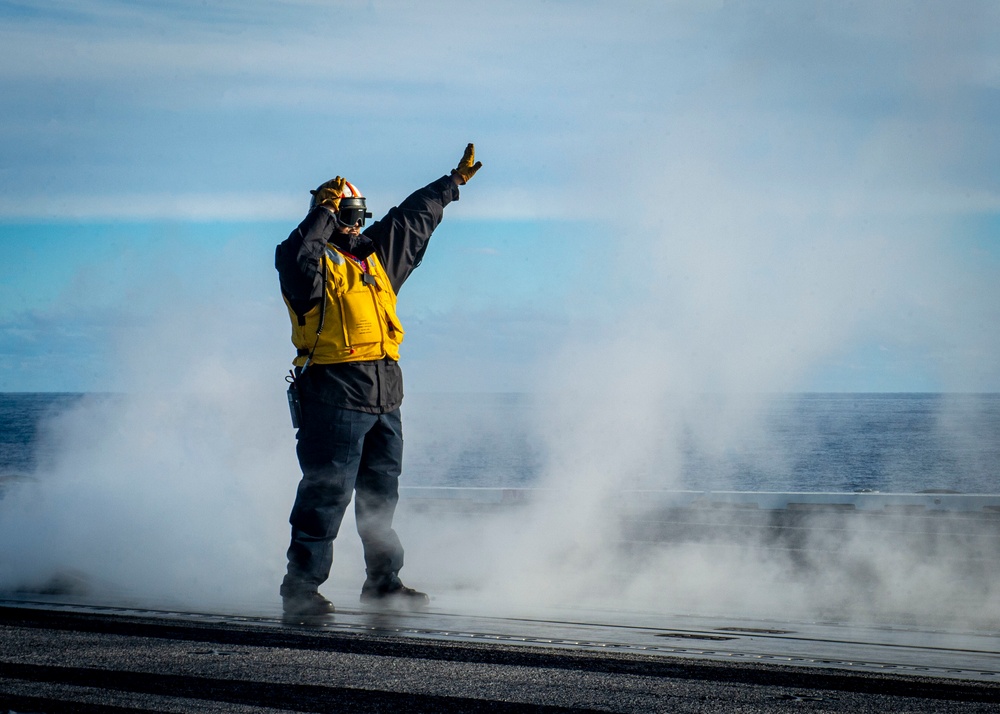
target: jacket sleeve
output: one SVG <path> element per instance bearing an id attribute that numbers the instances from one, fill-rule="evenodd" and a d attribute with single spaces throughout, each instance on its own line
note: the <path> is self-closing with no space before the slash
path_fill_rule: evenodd
<path id="1" fill-rule="evenodd" d="M 302 315 L 320 300 L 323 294 L 323 278 L 320 259 L 327 243 L 334 231 L 335 222 L 331 213 L 324 208 L 318 207 L 312 210 L 287 239 L 277 246 L 275 256 L 275 267 L 278 271 L 281 290 L 297 314 Z"/>
<path id="2" fill-rule="evenodd" d="M 459 198 L 459 188 L 449 176 L 445 176 L 413 193 L 398 206 L 392 208 L 385 216 L 365 230 L 363 235 L 371 240 L 375 252 L 386 271 L 393 289 L 398 294 L 400 287 L 422 260 L 432 233 L 442 220 L 444 207 Z"/>

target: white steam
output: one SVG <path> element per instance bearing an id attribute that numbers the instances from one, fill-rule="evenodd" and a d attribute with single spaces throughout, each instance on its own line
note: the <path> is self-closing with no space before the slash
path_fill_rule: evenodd
<path id="1" fill-rule="evenodd" d="M 976 327 L 996 322 L 997 288 L 988 268 L 974 269 L 949 240 L 950 222 L 899 198 L 895 182 L 861 171 L 859 181 L 834 184 L 809 171 L 817 185 L 792 185 L 770 196 L 727 162 L 723 144 L 702 140 L 682 135 L 644 145 L 667 169 L 634 168 L 623 182 L 636 198 L 634 225 L 610 227 L 607 247 L 587 267 L 575 299 L 583 316 L 573 332 L 555 341 L 531 428 L 545 443 L 544 493 L 532 507 L 503 519 L 469 522 L 472 540 L 459 530 L 425 536 L 435 557 L 447 553 L 440 571 L 465 588 L 480 580 L 484 598 L 523 610 L 572 605 L 767 617 L 818 617 L 996 627 L 1000 621 L 1000 578 L 989 565 L 997 560 L 996 522 L 977 525 L 963 538 L 937 532 L 918 538 L 880 526 L 878 521 L 848 520 L 835 529 L 821 518 L 812 519 L 804 554 L 773 546 L 754 536 L 722 544 L 694 539 L 659 545 L 637 556 L 623 549 L 621 492 L 631 488 L 685 488 L 684 449 L 691 445 L 720 464 L 731 454 L 767 455 L 760 467 L 781 471 L 791 458 L 767 431 L 774 396 L 825 384 L 816 366 L 843 363 L 844 382 L 893 390 L 874 376 L 886 365 L 943 391 L 975 391 L 995 376 L 996 332 Z M 961 452 L 961 443 L 992 436 L 972 429 L 978 422 L 974 402 L 945 400 L 939 419 L 940 437 Z M 986 474 L 997 466 L 982 462 L 985 450 L 969 448 L 973 462 L 956 465 Z M 896 363 L 899 354 L 916 355 L 917 364 Z M 913 464 L 883 464 L 889 474 Z M 425 572 L 436 566 L 420 555 Z"/>
<path id="2" fill-rule="evenodd" d="M 235 604 L 274 600 L 283 570 L 282 556 L 287 543 L 287 517 L 297 480 L 293 432 L 289 425 L 282 378 L 287 361 L 285 316 L 279 299 L 260 301 L 275 281 L 266 254 L 233 258 L 248 245 L 235 240 L 231 251 L 200 256 L 216 263 L 217 284 L 193 285 L 165 264 L 147 276 L 119 312 L 114 393 L 88 395 L 42 426 L 36 479 L 8 491 L 0 502 L 0 589 L 34 591 L 67 586 L 86 589 L 98 600 L 162 605 Z M 260 264 L 259 269 L 240 271 L 245 260 Z"/>
<path id="3" fill-rule="evenodd" d="M 437 414 L 417 397 L 403 406 L 409 463 L 444 473 L 478 441 L 507 439 L 527 413 L 546 489 L 532 506 L 472 517 L 402 512 L 398 527 L 408 552 L 403 581 L 432 591 L 446 605 L 460 592 L 484 609 L 526 612 L 570 606 L 770 617 L 817 617 L 991 625 L 999 620 L 1000 584 L 992 572 L 968 575 L 969 557 L 996 558 L 953 538 L 932 538 L 929 551 L 893 539 L 867 522 L 846 533 L 814 524 L 807 556 L 794 556 L 749 537 L 736 543 L 690 538 L 635 551 L 623 549 L 622 490 L 684 488 L 684 449 L 691 446 L 721 462 L 769 438 L 766 418 L 771 393 L 799 388 L 813 363 L 835 352 L 887 314 L 905 316 L 913 309 L 912 281 L 935 290 L 934 270 L 948 264 L 929 239 L 914 241 L 903 252 L 875 234 L 843 238 L 844 224 L 827 215 L 818 221 L 767 222 L 733 195 L 725 195 L 727 211 L 709 211 L 709 201 L 697 191 L 672 214 L 670 225 L 633 237 L 637 259 L 614 263 L 598 299 L 612 294 L 554 355 L 546 386 L 529 410 L 507 405 L 478 415 L 468 400 Z M 277 298 L 255 302 L 254 297 L 276 293 L 272 271 L 264 271 L 202 292 L 170 280 L 149 304 L 141 304 L 121 331 L 121 394 L 89 397 L 47 424 L 46 453 L 35 482 L 10 490 L 0 504 L 0 589 L 43 589 L 59 574 L 77 574 L 99 601 L 246 611 L 275 610 L 288 534 L 287 518 L 298 476 L 281 378 L 288 358 L 286 317 Z M 364 572 L 350 516 L 342 528 L 330 588 L 358 589 Z M 944 401 L 940 429 L 960 440 L 982 438 L 968 401 Z M 506 479 L 503 465 L 484 462 L 482 484 Z M 780 449 L 770 447 L 767 468 L 784 469 Z M 720 234 L 720 224 L 748 226 L 740 235 Z"/>

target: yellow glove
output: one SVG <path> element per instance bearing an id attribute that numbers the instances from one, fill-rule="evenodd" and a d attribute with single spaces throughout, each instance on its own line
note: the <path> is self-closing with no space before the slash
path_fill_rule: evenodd
<path id="1" fill-rule="evenodd" d="M 466 148 L 463 156 L 457 168 L 452 171 L 452 175 L 459 177 L 459 183 L 464 185 L 482 166 L 482 162 L 475 161 L 475 153 L 473 144 L 469 143 Z"/>
<path id="2" fill-rule="evenodd" d="M 316 189 L 309 192 L 314 196 L 313 202 L 315 206 L 323 206 L 329 208 L 335 212 L 339 210 L 340 199 L 342 198 L 346 182 L 344 178 L 337 176 L 337 177 L 324 183 Z"/>

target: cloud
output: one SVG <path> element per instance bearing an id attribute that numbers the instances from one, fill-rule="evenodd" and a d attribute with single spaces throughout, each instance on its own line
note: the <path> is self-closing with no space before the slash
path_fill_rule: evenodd
<path id="1" fill-rule="evenodd" d="M 50 215 L 62 221 L 90 221 L 111 218 L 122 221 L 145 221 L 162 219 L 193 222 L 211 220 L 251 221 L 290 220 L 301 216 L 304 204 L 302 196 L 283 194 L 232 192 L 186 194 L 182 193 L 121 193 L 114 195 L 99 194 L 91 196 L 75 193 L 68 193 L 25 200 L 16 200 L 8 197 L 0 198 L 0 214 L 8 220 L 29 220 L 40 215 Z"/>
<path id="2" fill-rule="evenodd" d="M 204 213 L 188 204 L 209 204 L 237 181 L 249 196 L 276 197 L 331 170 L 356 174 L 370 170 L 393 197 L 431 179 L 428 170 L 469 139 L 482 143 L 490 198 L 475 210 L 478 217 L 529 204 L 503 196 L 520 192 L 545 196 L 543 216 L 577 214 L 599 183 L 619 184 L 648 161 L 674 161 L 661 140 L 685 135 L 694 151 L 710 133 L 728 138 L 727 153 L 712 158 L 743 169 L 743 188 L 779 193 L 799 185 L 835 186 L 857 163 L 835 161 L 866 151 L 867 170 L 900 175 L 899 194 L 959 204 L 961 199 L 995 211 L 997 150 L 988 107 L 998 82 L 997 49 L 985 31 L 998 11 L 989 4 L 968 4 L 959 18 L 921 2 L 897 11 L 832 3 L 821 13 L 783 2 L 732 7 L 699 3 L 640 3 L 627 13 L 597 4 L 423 4 L 418 8 L 392 3 L 334 6 L 306 2 L 242 5 L 177 2 L 151 7 L 112 2 L 78 2 L 69 7 L 44 3 L 29 13 L 12 12 L 2 34 L 0 72 L 8 118 L 0 139 L 19 162 L 0 174 L 11 215 L 47 210 L 39 198 L 58 184 L 90 198 L 105 216 L 131 216 L 137 187 L 173 196 L 183 215 Z"/>

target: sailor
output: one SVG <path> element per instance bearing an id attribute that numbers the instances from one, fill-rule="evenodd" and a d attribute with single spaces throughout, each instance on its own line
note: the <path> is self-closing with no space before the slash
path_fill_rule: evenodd
<path id="1" fill-rule="evenodd" d="M 398 350 L 405 334 L 396 313 L 396 299 L 401 286 L 423 259 L 431 235 L 442 219 L 445 206 L 459 198 L 459 190 L 481 167 L 470 143 L 456 169 L 413 193 L 379 220 L 365 227 L 369 213 L 364 196 L 354 184 L 339 176 L 314 189 L 309 214 L 276 250 L 275 264 L 292 326 L 292 341 L 297 350 L 289 393 L 297 435 L 297 455 L 302 474 L 290 516 L 291 540 L 287 553 L 287 571 L 280 589 L 286 616 L 321 616 L 334 612 L 334 605 L 317 591 L 330 575 L 334 542 L 353 494 L 357 527 L 363 546 L 367 577 L 361 591 L 361 602 L 404 609 L 421 608 L 430 601 L 426 594 L 403 585 L 398 574 L 403 565 L 403 548 L 392 524 L 397 499 L 403 447 L 400 412 L 403 390 Z"/>

